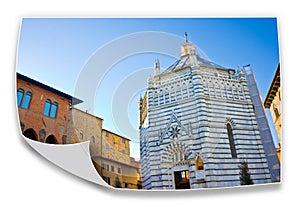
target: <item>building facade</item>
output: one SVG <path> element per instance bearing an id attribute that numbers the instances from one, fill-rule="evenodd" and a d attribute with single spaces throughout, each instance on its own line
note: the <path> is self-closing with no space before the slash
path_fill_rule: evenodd
<path id="1" fill-rule="evenodd" d="M 281 116 L 282 112 L 281 101 L 280 72 L 280 64 L 278 64 L 275 74 L 273 79 L 266 97 L 264 103 L 264 107 L 269 109 L 271 114 L 271 115 L 275 128 L 279 141 L 278 147 L 277 148 L 278 156 L 281 157 L 281 148 L 282 140 L 281 123 L 282 119 Z"/>
<path id="2" fill-rule="evenodd" d="M 18 109 L 19 118 L 22 134 L 26 137 L 36 141 L 52 144 L 71 144 L 89 141 L 90 148 L 88 154 L 91 158 L 96 169 L 105 181 L 114 187 L 119 187 L 136 189 L 141 188 L 141 180 L 140 163 L 130 156 L 130 140 L 126 138 L 109 131 L 102 128 L 103 119 L 75 108 L 74 106 L 82 101 L 51 87 L 21 74 L 17 73 L 17 82 L 16 86 L 17 90 L 16 98 Z"/>
<path id="3" fill-rule="evenodd" d="M 26 137 L 34 140 L 51 144 L 63 144 L 67 143 L 70 111 L 71 106 L 80 103 L 82 101 L 62 92 L 28 77 L 21 74 L 17 73 L 17 102 L 19 118 L 22 133 Z"/>
<path id="4" fill-rule="evenodd" d="M 129 139 L 107 130 L 103 129 L 102 132 L 102 141 L 101 145 L 102 147 L 101 154 L 92 157 L 92 158 L 97 170 L 105 181 L 109 184 L 114 187 L 120 188 L 139 189 L 141 188 L 141 168 L 140 163 L 130 156 L 130 141 Z"/>
<path id="5" fill-rule="evenodd" d="M 78 109 L 73 107 L 71 110 L 70 127 L 69 134 L 70 140 L 69 138 L 69 143 L 71 144 L 89 141 L 91 143 L 89 144 L 90 150 L 90 156 L 92 157 L 100 154 L 101 152 L 101 145 L 102 129 L 103 119 L 91 114 Z"/>
<path id="6" fill-rule="evenodd" d="M 202 58 L 197 54 L 195 45 L 189 42 L 186 37 L 185 43 L 181 47 L 181 57 L 167 69 L 161 72 L 159 60 L 154 61 L 154 76 L 148 78 L 145 96 L 140 99 L 140 151 L 142 171 L 143 189 L 180 189 L 236 186 L 240 185 L 239 168 L 241 161 L 247 161 L 254 184 L 268 183 L 272 182 L 271 174 L 260 131 L 256 118 L 254 105 L 250 95 L 245 73 L 243 69 L 228 69 Z"/>
<path id="7" fill-rule="evenodd" d="M 71 116 L 70 135 L 70 143 L 76 143 L 88 141 L 90 142 L 90 156 L 95 167 L 100 176 L 110 185 L 114 187 L 136 189 L 141 188 L 141 180 L 140 163 L 130 156 L 130 141 L 129 139 L 107 130 L 102 128 L 103 119 L 75 108 L 72 108 Z"/>

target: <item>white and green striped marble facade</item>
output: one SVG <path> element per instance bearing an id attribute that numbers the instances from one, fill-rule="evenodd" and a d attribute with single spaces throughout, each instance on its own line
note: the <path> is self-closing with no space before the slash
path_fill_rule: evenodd
<path id="1" fill-rule="evenodd" d="M 155 62 L 154 76 L 149 78 L 147 84 L 147 116 L 140 128 L 140 149 L 142 172 L 143 188 L 156 190 L 169 189 L 175 189 L 176 183 L 174 172 L 181 171 L 188 171 L 189 188 L 206 188 L 236 186 L 240 185 L 239 171 L 239 165 L 242 160 L 247 161 L 254 184 L 271 183 L 270 172 L 256 119 L 253 103 L 250 96 L 245 75 L 242 69 L 235 70 L 227 69 L 206 60 L 206 62 L 197 55 L 193 45 L 187 42 L 181 46 L 182 55 L 178 61 L 160 74 L 159 61 Z M 230 125 L 234 142 L 231 147 L 229 139 L 228 125 Z M 203 167 L 196 166 L 196 160 L 202 160 Z"/>

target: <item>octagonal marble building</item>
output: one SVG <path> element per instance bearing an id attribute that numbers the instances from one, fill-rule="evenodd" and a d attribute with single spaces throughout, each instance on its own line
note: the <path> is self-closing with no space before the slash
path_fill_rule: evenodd
<path id="1" fill-rule="evenodd" d="M 264 110 L 254 94 L 256 83 L 250 80 L 254 76 L 250 66 L 237 70 L 225 68 L 201 57 L 197 53 L 195 45 L 188 41 L 187 35 L 185 41 L 181 46 L 181 57 L 167 69 L 161 72 L 159 60 L 155 60 L 154 67 L 154 76 L 148 78 L 146 93 L 140 100 L 139 106 L 140 114 L 140 152 L 142 171 L 143 189 L 157 190 L 227 187 L 240 185 L 239 168 L 241 161 L 247 161 L 251 178 L 255 184 L 271 183 L 279 180 L 279 168 L 276 158 L 276 152 L 272 148 L 273 141 L 267 124 L 266 132 L 262 130 L 266 120 L 262 113 L 258 115 L 264 119 L 260 123 L 255 110 Z"/>

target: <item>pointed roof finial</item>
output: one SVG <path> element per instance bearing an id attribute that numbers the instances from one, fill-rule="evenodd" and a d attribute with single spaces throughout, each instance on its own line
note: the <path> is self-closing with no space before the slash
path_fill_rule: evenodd
<path id="1" fill-rule="evenodd" d="M 160 64 L 159 59 L 155 59 L 154 63 L 154 67 L 157 68 L 161 67 L 160 66 Z"/>
<path id="2" fill-rule="evenodd" d="M 188 37 L 187 39 L 188 35 L 186 31 L 184 35 L 185 37 L 185 41 L 187 44 L 188 41 Z"/>

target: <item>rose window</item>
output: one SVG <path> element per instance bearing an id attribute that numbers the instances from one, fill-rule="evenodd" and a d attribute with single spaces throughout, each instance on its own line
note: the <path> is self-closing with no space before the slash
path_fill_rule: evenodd
<path id="1" fill-rule="evenodd" d="M 175 139 L 179 137 L 180 133 L 180 128 L 177 126 L 172 126 L 169 130 L 169 132 L 170 138 Z"/>

